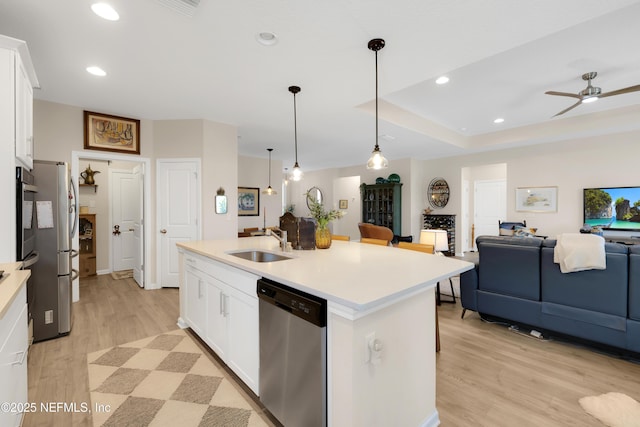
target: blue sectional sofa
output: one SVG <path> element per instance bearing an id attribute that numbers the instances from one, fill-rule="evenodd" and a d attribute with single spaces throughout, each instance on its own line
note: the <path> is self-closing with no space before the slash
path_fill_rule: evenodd
<path id="1" fill-rule="evenodd" d="M 493 236 L 479 236 L 476 240 L 479 256 L 475 269 L 462 273 L 460 283 L 461 301 L 464 311 L 469 310 L 523 324 L 548 333 L 567 335 L 640 354 L 640 245 L 628 246 L 616 243 L 605 243 L 606 269 L 561 273 L 559 265 L 552 262 L 556 240 L 552 239 Z"/>

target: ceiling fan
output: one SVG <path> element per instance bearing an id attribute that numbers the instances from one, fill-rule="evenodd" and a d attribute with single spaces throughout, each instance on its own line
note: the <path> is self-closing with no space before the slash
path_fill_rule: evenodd
<path id="1" fill-rule="evenodd" d="M 600 98 L 618 95 L 633 92 L 640 91 L 640 85 L 636 85 L 621 89 L 604 93 L 601 93 L 601 88 L 592 86 L 592 81 L 597 76 L 597 72 L 589 72 L 582 75 L 583 80 L 587 81 L 587 87 L 578 93 L 577 94 L 564 92 L 550 91 L 545 92 L 544 94 L 570 97 L 579 99 L 576 103 L 554 115 L 553 117 L 561 115 L 573 109 L 582 103 L 587 103 L 595 101 Z"/>

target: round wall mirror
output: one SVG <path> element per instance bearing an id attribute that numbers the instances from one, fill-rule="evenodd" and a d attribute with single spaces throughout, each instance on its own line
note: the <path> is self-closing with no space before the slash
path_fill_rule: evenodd
<path id="1" fill-rule="evenodd" d="M 323 202 L 323 195 L 320 189 L 319 188 L 314 186 L 309 189 L 307 193 L 308 194 L 306 202 L 308 208 L 311 209 L 310 203 L 309 199 L 315 200 L 317 203 L 322 204 Z"/>
<path id="2" fill-rule="evenodd" d="M 433 179 L 428 186 L 428 190 L 427 194 L 430 205 L 435 208 L 441 208 L 445 207 L 449 200 L 450 190 L 447 181 L 444 179 L 439 177 Z"/>

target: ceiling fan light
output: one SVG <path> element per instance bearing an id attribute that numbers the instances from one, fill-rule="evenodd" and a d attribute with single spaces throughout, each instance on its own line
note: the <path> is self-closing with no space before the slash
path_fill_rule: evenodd
<path id="1" fill-rule="evenodd" d="M 599 99 L 598 96 L 589 96 L 591 97 L 587 97 L 583 98 L 581 102 L 584 103 L 591 103 L 597 101 Z"/>
<path id="2" fill-rule="evenodd" d="M 375 170 L 386 169 L 388 166 L 388 160 L 384 156 L 377 145 L 376 146 L 373 151 L 371 156 L 368 161 L 366 165 L 367 169 L 371 169 Z"/>

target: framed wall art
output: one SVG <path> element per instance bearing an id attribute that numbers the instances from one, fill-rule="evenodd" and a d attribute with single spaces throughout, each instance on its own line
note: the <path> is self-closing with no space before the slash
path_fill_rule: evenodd
<path id="1" fill-rule="evenodd" d="M 344 199 L 340 199 L 339 202 L 339 209 L 348 209 L 348 200 Z"/>
<path id="2" fill-rule="evenodd" d="M 134 154 L 140 154 L 140 122 L 139 120 L 92 112 L 88 111 L 84 111 L 84 148 L 87 149 Z"/>
<path id="3" fill-rule="evenodd" d="M 247 187 L 238 187 L 238 216 L 258 216 L 260 207 L 259 206 L 259 188 Z"/>
<path id="4" fill-rule="evenodd" d="M 516 189 L 516 211 L 521 212 L 557 212 L 557 187 L 524 187 Z"/>

